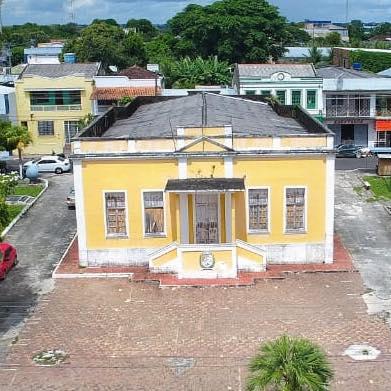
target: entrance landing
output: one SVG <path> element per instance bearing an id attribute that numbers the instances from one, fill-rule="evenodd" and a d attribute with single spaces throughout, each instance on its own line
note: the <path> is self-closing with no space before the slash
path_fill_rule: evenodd
<path id="1" fill-rule="evenodd" d="M 133 282 L 144 282 L 155 283 L 161 287 L 188 286 L 194 287 L 207 286 L 252 286 L 257 280 L 266 279 L 284 279 L 288 273 L 314 273 L 318 272 L 322 273 L 333 272 L 355 272 L 357 271 L 353 265 L 351 256 L 344 246 L 339 236 L 335 236 L 334 243 L 334 264 L 301 264 L 279 265 L 268 265 L 266 272 L 239 272 L 237 278 L 199 279 L 178 279 L 175 274 L 163 273 L 150 273 L 148 267 L 123 267 L 119 266 L 93 267 L 87 267 L 83 268 L 79 266 L 78 251 L 78 246 L 76 238 L 72 242 L 65 254 L 53 273 L 53 278 L 99 278 L 122 277 L 128 278 Z"/>

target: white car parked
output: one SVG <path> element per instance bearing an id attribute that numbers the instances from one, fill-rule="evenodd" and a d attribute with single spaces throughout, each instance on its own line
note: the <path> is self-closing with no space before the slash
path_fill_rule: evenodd
<path id="1" fill-rule="evenodd" d="M 62 157 L 53 155 L 44 156 L 25 163 L 23 166 L 25 171 L 30 166 L 34 164 L 38 167 L 38 172 L 53 172 L 57 174 L 61 174 L 64 172 L 70 171 L 71 167 L 69 159 L 66 159 Z"/>

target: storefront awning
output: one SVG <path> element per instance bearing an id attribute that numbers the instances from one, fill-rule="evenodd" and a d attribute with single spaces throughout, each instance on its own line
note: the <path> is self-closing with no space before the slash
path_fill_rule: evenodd
<path id="1" fill-rule="evenodd" d="M 201 191 L 204 192 L 232 192 L 243 191 L 245 190 L 244 179 L 242 178 L 191 178 L 187 179 L 182 179 L 168 180 L 166 186 L 165 191 L 168 192 L 185 193 Z"/>
<path id="2" fill-rule="evenodd" d="M 377 132 L 386 131 L 391 131 L 391 120 L 376 120 L 375 123 L 376 130 Z"/>

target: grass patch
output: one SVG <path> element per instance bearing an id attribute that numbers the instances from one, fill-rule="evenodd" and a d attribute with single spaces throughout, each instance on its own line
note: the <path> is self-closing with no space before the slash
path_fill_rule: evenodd
<path id="1" fill-rule="evenodd" d="M 373 196 L 374 200 L 378 200 L 382 199 L 391 200 L 391 177 L 381 177 L 371 176 L 367 176 L 363 178 L 364 180 L 370 183 Z"/>
<path id="2" fill-rule="evenodd" d="M 44 186 L 40 184 L 35 184 L 33 185 L 17 185 L 14 190 L 13 195 L 37 197 L 39 193 L 43 190 Z"/>
<path id="3" fill-rule="evenodd" d="M 8 224 L 22 211 L 25 206 L 26 205 L 7 205 L 7 207 L 9 214 Z"/>

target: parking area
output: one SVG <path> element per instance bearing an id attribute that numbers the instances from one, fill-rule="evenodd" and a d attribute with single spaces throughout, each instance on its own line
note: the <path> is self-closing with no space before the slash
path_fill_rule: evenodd
<path id="1" fill-rule="evenodd" d="M 260 281 L 252 288 L 186 288 L 162 289 L 147 284 L 131 283 L 124 279 L 61 280 L 56 282 L 56 289 L 44 298 L 13 345 L 6 363 L 0 370 L 0 389 L 5 390 L 185 390 L 244 390 L 248 360 L 262 342 L 285 333 L 307 337 L 324 348 L 336 372 L 333 390 L 388 390 L 391 373 L 391 335 L 387 326 L 381 319 L 368 315 L 361 295 L 364 291 L 359 273 L 346 273 L 312 273 L 293 275 L 281 280 Z M 55 368 L 34 366 L 32 355 L 48 349 L 63 349 L 68 355 L 66 362 Z M 382 351 L 375 361 L 354 361 L 343 353 L 350 345 L 366 343 Z"/>
<path id="2" fill-rule="evenodd" d="M 6 279 L 0 282 L 0 363 L 4 361 L 10 341 L 14 338 L 25 319 L 31 312 L 37 303 L 39 297 L 53 289 L 54 284 L 51 278 L 51 272 L 70 242 L 76 231 L 75 211 L 67 209 L 65 201 L 73 182 L 73 176 L 69 174 L 58 175 L 50 174 L 45 174 L 45 178 L 50 182 L 47 190 L 32 208 L 18 222 L 3 239 L 16 247 L 18 254 L 19 264 L 8 274 Z"/>

